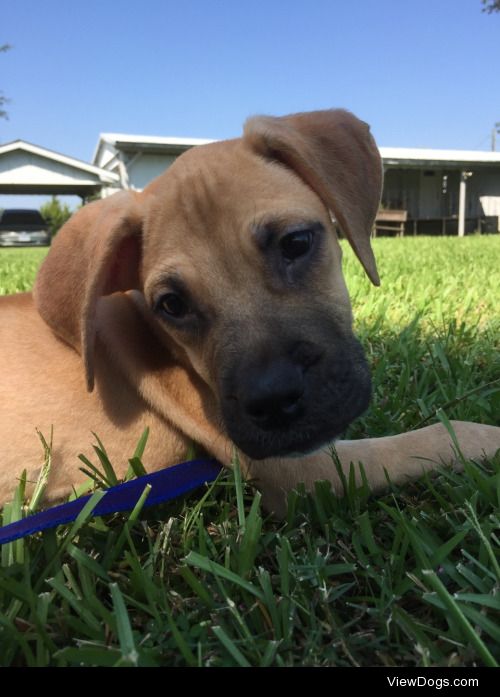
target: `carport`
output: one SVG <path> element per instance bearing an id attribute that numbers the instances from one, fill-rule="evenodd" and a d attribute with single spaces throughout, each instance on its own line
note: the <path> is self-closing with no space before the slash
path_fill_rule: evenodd
<path id="1" fill-rule="evenodd" d="M 77 195 L 84 200 L 91 196 L 120 188 L 120 182 L 118 174 L 30 143 L 22 140 L 17 140 L 0 146 L 0 194 L 8 194 Z"/>

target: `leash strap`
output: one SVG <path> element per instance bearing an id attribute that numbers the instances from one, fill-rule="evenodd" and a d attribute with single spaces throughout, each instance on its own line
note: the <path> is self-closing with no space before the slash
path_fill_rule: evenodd
<path id="1" fill-rule="evenodd" d="M 200 459 L 182 463 L 109 488 L 92 512 L 93 517 L 133 509 L 143 492 L 146 485 L 151 485 L 151 490 L 144 504 L 144 508 L 173 499 L 197 488 L 205 483 L 215 480 L 221 470 L 221 466 L 215 459 Z M 75 520 L 91 496 L 89 495 L 46 510 L 0 528 L 0 545 Z"/>

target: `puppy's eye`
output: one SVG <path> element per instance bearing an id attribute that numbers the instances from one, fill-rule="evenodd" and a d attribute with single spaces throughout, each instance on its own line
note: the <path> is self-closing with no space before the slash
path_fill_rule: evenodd
<path id="1" fill-rule="evenodd" d="M 177 319 L 180 319 L 187 315 L 189 311 L 189 307 L 183 298 L 176 293 L 171 292 L 161 296 L 157 303 L 157 309 L 170 316 Z"/>
<path id="2" fill-rule="evenodd" d="M 291 262 L 307 254 L 312 246 L 313 238 L 313 230 L 300 230 L 298 231 L 290 232 L 282 237 L 279 243 L 279 246 L 283 257 L 287 262 Z"/>

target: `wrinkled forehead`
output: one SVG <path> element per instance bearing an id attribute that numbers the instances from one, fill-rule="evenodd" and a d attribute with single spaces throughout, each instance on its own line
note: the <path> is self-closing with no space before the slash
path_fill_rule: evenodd
<path id="1" fill-rule="evenodd" d="M 219 230 L 227 233 L 228 226 L 249 224 L 253 219 L 258 225 L 265 216 L 306 217 L 323 208 L 316 194 L 293 172 L 280 164 L 265 160 L 249 148 L 241 138 L 196 147 L 183 154 L 169 169 L 148 187 L 147 193 L 153 197 L 151 205 L 155 209 L 151 219 L 161 220 L 163 225 L 168 224 L 176 228 L 180 226 L 189 228 L 190 233 L 216 235 Z"/>

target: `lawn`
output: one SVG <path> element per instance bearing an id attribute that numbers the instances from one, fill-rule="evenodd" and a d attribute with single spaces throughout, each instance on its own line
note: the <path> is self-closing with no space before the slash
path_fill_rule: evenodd
<path id="1" fill-rule="evenodd" d="M 226 471 L 212 486 L 174 503 L 136 513 L 88 520 L 83 526 L 63 526 L 52 532 L 2 547 L 0 559 L 0 665 L 35 666 L 59 665 L 226 666 L 457 666 L 500 665 L 500 453 L 490 463 L 468 463 L 462 474 L 445 471 L 375 498 L 350 489 L 344 498 L 336 498 L 321 484 L 313 498 L 300 491 L 291 498 L 287 519 L 281 524 L 266 518 L 257 493 Z M 435 420 L 439 408 L 449 417 L 500 425 L 500 236 L 459 238 L 376 239 L 375 246 L 383 287 L 372 288 L 348 248 L 345 252 L 345 267 L 356 323 L 374 373 L 374 397 L 371 409 L 348 430 L 350 438 L 398 433 Z M 44 250 L 0 250 L 0 293 L 29 288 Z"/>

